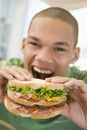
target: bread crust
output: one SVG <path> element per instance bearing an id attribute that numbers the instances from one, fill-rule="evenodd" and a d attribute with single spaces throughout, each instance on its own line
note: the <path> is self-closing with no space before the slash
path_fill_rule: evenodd
<path id="1" fill-rule="evenodd" d="M 37 119 L 45 119 L 53 117 L 58 115 L 61 114 L 62 110 L 61 108 L 55 107 L 53 106 L 48 109 L 44 110 L 41 109 L 36 106 L 35 106 L 32 108 L 23 108 L 25 107 L 19 104 L 17 104 L 13 101 L 7 96 L 6 95 L 4 102 L 5 106 L 8 110 L 9 111 L 15 115 L 25 117 L 29 117 Z"/>
<path id="2" fill-rule="evenodd" d="M 44 88 L 48 88 L 53 90 L 58 89 L 64 90 L 62 89 L 64 89 L 64 85 L 62 84 L 54 83 L 50 82 L 52 83 L 48 82 L 46 82 L 46 81 L 41 79 L 37 79 L 33 78 L 32 80 L 28 81 L 20 81 L 15 79 L 13 80 L 9 80 L 8 85 L 9 86 L 15 86 L 13 87 L 18 86 L 19 86 L 27 88 L 31 88 L 36 89 L 43 87 Z"/>

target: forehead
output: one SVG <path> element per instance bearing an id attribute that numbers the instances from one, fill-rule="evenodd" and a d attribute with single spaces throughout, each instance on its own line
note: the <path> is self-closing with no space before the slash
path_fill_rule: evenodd
<path id="1" fill-rule="evenodd" d="M 69 24 L 65 22 L 60 20 L 61 19 L 46 18 L 42 17 L 38 17 L 34 19 L 30 27 L 29 31 L 29 35 L 32 35 L 38 37 L 43 38 L 43 35 L 45 39 L 47 38 L 52 40 L 56 39 L 54 40 L 62 40 L 72 42 L 74 42 L 73 31 L 73 27 Z"/>
<path id="2" fill-rule="evenodd" d="M 30 24 L 31 28 L 33 26 L 41 25 L 45 25 L 49 23 L 51 26 L 57 27 L 62 25 L 66 25 L 65 26 L 73 29 L 71 25 L 67 22 L 57 18 L 58 19 L 47 17 L 37 17 L 33 19 L 31 25 Z"/>

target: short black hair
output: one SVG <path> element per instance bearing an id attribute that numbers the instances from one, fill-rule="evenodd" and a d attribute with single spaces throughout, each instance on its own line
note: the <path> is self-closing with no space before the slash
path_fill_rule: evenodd
<path id="1" fill-rule="evenodd" d="M 78 41 L 78 23 L 74 16 L 68 11 L 62 8 L 58 7 L 49 7 L 51 8 L 47 8 L 43 10 L 42 10 L 34 15 L 34 16 L 31 21 L 29 29 L 30 29 L 31 25 L 33 21 L 36 17 L 43 17 L 47 18 L 47 17 L 55 19 L 60 19 L 60 20 L 65 22 L 69 24 L 73 27 L 74 41 L 74 46 L 76 46 Z"/>

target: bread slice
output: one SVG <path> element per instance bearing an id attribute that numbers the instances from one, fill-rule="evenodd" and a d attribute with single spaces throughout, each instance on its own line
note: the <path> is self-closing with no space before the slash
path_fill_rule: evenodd
<path id="1" fill-rule="evenodd" d="M 50 82 L 52 83 L 48 82 L 45 81 L 45 80 L 33 78 L 32 80 L 28 81 L 20 81 L 16 79 L 12 80 L 9 80 L 8 85 L 9 86 L 15 86 L 13 87 L 18 86 L 29 88 L 38 89 L 42 87 L 44 88 L 48 88 L 53 90 L 58 89 L 64 90 L 62 89 L 64 89 L 64 85 L 62 84 L 54 83 Z"/>
<path id="2" fill-rule="evenodd" d="M 7 96 L 6 95 L 4 102 L 5 106 L 9 112 L 10 112 L 15 115 L 25 117 L 29 117 L 37 119 L 45 119 L 53 117 L 58 115 L 61 114 L 62 110 L 63 109 L 55 106 L 50 107 L 47 109 L 41 109 L 37 106 L 32 107 L 28 108 L 25 107 L 19 104 L 17 104 Z"/>

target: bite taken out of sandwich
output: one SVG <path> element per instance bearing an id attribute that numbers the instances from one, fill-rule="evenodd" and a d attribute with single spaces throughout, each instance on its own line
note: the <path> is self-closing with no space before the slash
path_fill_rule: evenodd
<path id="1" fill-rule="evenodd" d="M 65 89 L 63 84 L 54 83 L 46 82 L 45 80 L 39 79 L 33 78 L 35 79 L 33 79 L 29 81 L 20 81 L 15 79 L 13 80 L 9 80 L 7 88 L 7 93 L 5 97 L 4 103 L 6 108 L 12 113 L 19 116 L 25 117 L 29 117 L 37 119 L 45 119 L 53 117 L 58 115 L 61 114 L 62 110 L 61 108 L 67 103 L 69 95 L 69 90 Z"/>

